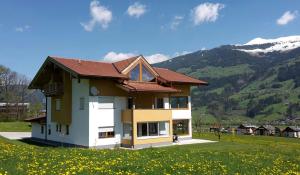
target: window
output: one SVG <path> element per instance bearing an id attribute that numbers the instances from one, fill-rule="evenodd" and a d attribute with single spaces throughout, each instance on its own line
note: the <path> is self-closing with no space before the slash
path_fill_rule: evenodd
<path id="1" fill-rule="evenodd" d="M 51 135 L 51 125 L 48 125 L 48 135 Z"/>
<path id="2" fill-rule="evenodd" d="M 164 121 L 162 122 L 152 122 L 138 123 L 137 126 L 137 133 L 138 137 L 156 136 L 168 136 L 169 134 L 169 122 Z"/>
<path id="3" fill-rule="evenodd" d="M 59 132 L 61 132 L 61 127 L 62 127 L 60 123 L 59 125 Z"/>
<path id="4" fill-rule="evenodd" d="M 132 133 L 132 124 L 128 123 L 124 123 L 123 126 L 123 138 L 126 139 L 131 139 Z"/>
<path id="5" fill-rule="evenodd" d="M 138 137 L 147 136 L 148 136 L 148 128 L 147 124 L 149 123 L 138 123 L 137 126 L 138 133 Z"/>
<path id="6" fill-rule="evenodd" d="M 133 109 L 133 98 L 131 97 L 129 97 L 128 100 L 127 106 L 128 104 L 127 108 L 129 109 Z"/>
<path id="7" fill-rule="evenodd" d="M 170 97 L 170 100 L 171 108 L 175 109 L 176 108 L 188 108 L 188 97 L 184 96 L 182 97 Z"/>
<path id="8" fill-rule="evenodd" d="M 44 134 L 44 125 L 41 125 L 41 134 Z"/>
<path id="9" fill-rule="evenodd" d="M 59 130 L 58 124 L 56 124 L 56 132 L 60 131 Z"/>
<path id="10" fill-rule="evenodd" d="M 113 138 L 115 136 L 114 127 L 99 127 L 98 130 L 98 138 Z"/>
<path id="11" fill-rule="evenodd" d="M 149 131 L 149 136 L 158 136 L 158 123 L 156 122 L 152 122 L 154 123 L 148 123 Z"/>
<path id="12" fill-rule="evenodd" d="M 167 122 L 159 122 L 159 135 L 161 136 L 165 135 L 169 135 L 169 123 Z"/>
<path id="13" fill-rule="evenodd" d="M 155 78 L 149 71 L 142 63 L 141 63 L 140 63 L 135 66 L 137 67 L 135 67 L 130 71 L 129 76 L 131 80 L 136 81 L 148 81 L 148 82 L 153 80 Z M 141 66 L 140 64 L 141 64 L 143 65 Z"/>
<path id="14" fill-rule="evenodd" d="M 153 75 L 149 72 L 147 68 L 143 65 L 142 68 L 142 81 L 150 81 L 154 79 Z"/>
<path id="15" fill-rule="evenodd" d="M 80 99 L 79 110 L 84 110 L 85 101 L 84 97 L 81 97 Z"/>
<path id="16" fill-rule="evenodd" d="M 55 101 L 56 111 L 60 111 L 61 109 L 61 99 L 56 99 Z"/>
<path id="17" fill-rule="evenodd" d="M 100 96 L 102 97 L 98 97 L 98 108 L 101 109 L 114 109 L 114 98 L 112 97 L 108 97 Z"/>
<path id="18" fill-rule="evenodd" d="M 164 103 L 163 98 L 157 98 L 156 100 L 158 110 L 159 109 L 164 108 Z"/>
<path id="19" fill-rule="evenodd" d="M 188 135 L 189 133 L 189 120 L 187 119 L 183 119 L 185 120 L 173 120 L 173 133 L 179 135 Z"/>
<path id="20" fill-rule="evenodd" d="M 139 77 L 140 71 L 139 66 L 140 68 L 139 63 L 135 68 L 131 70 L 130 75 L 130 79 L 135 81 L 139 81 Z"/>
<path id="21" fill-rule="evenodd" d="M 66 125 L 66 135 L 69 135 L 69 125 Z"/>

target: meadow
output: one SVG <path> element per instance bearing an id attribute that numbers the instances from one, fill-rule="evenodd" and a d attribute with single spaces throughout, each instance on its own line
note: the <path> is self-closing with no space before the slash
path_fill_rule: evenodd
<path id="1" fill-rule="evenodd" d="M 300 174 L 300 140 L 291 138 L 252 136 L 244 136 L 222 135 L 220 142 L 214 143 L 200 144 L 180 146 L 174 146 L 159 148 L 151 148 L 139 150 L 126 150 L 122 149 L 108 150 L 104 150 L 77 148 L 70 148 L 37 146 L 18 141 L 11 141 L 0 137 L 0 174 L 94 174 L 211 174 Z M 215 140 L 218 138 L 213 134 L 194 134 L 194 138 L 201 138 Z"/>
<path id="2" fill-rule="evenodd" d="M 31 130 L 30 123 L 26 122 L 19 121 L 16 121 L 12 122 L 0 122 L 0 132 L 31 132 Z"/>

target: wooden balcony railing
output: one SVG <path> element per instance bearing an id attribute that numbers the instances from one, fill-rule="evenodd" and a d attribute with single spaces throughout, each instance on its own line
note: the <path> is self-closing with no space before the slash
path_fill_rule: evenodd
<path id="1" fill-rule="evenodd" d="M 62 95 L 64 92 L 63 84 L 61 83 L 51 83 L 47 85 L 44 88 L 44 95 L 47 96 L 55 96 Z"/>

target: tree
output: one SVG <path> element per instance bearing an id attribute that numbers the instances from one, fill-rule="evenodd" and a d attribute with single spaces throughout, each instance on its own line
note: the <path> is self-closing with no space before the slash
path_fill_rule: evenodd
<path id="1" fill-rule="evenodd" d="M 29 111 L 29 115 L 33 117 L 38 117 L 40 113 L 40 111 L 41 111 L 43 107 L 42 103 L 38 102 L 37 103 L 31 104 L 30 107 Z"/>

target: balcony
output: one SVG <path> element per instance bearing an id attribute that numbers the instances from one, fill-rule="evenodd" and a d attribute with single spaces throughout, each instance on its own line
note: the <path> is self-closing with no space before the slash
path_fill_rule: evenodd
<path id="1" fill-rule="evenodd" d="M 48 84 L 45 86 L 43 92 L 44 90 L 44 95 L 47 96 L 56 96 L 63 95 L 64 91 L 64 87 L 62 83 L 59 83 L 55 82 L 57 83 L 52 83 Z"/>
<path id="2" fill-rule="evenodd" d="M 167 121 L 172 120 L 172 110 L 170 109 L 127 109 L 122 111 L 122 122 L 125 123 L 131 123 L 147 121 Z"/>
<path id="3" fill-rule="evenodd" d="M 172 110 L 168 109 L 127 109 L 122 111 L 122 117 L 121 119 L 123 123 L 124 135 L 129 135 L 125 138 L 124 136 L 122 139 L 122 145 L 126 147 L 134 147 L 145 146 L 149 146 L 161 143 L 172 143 Z"/>

